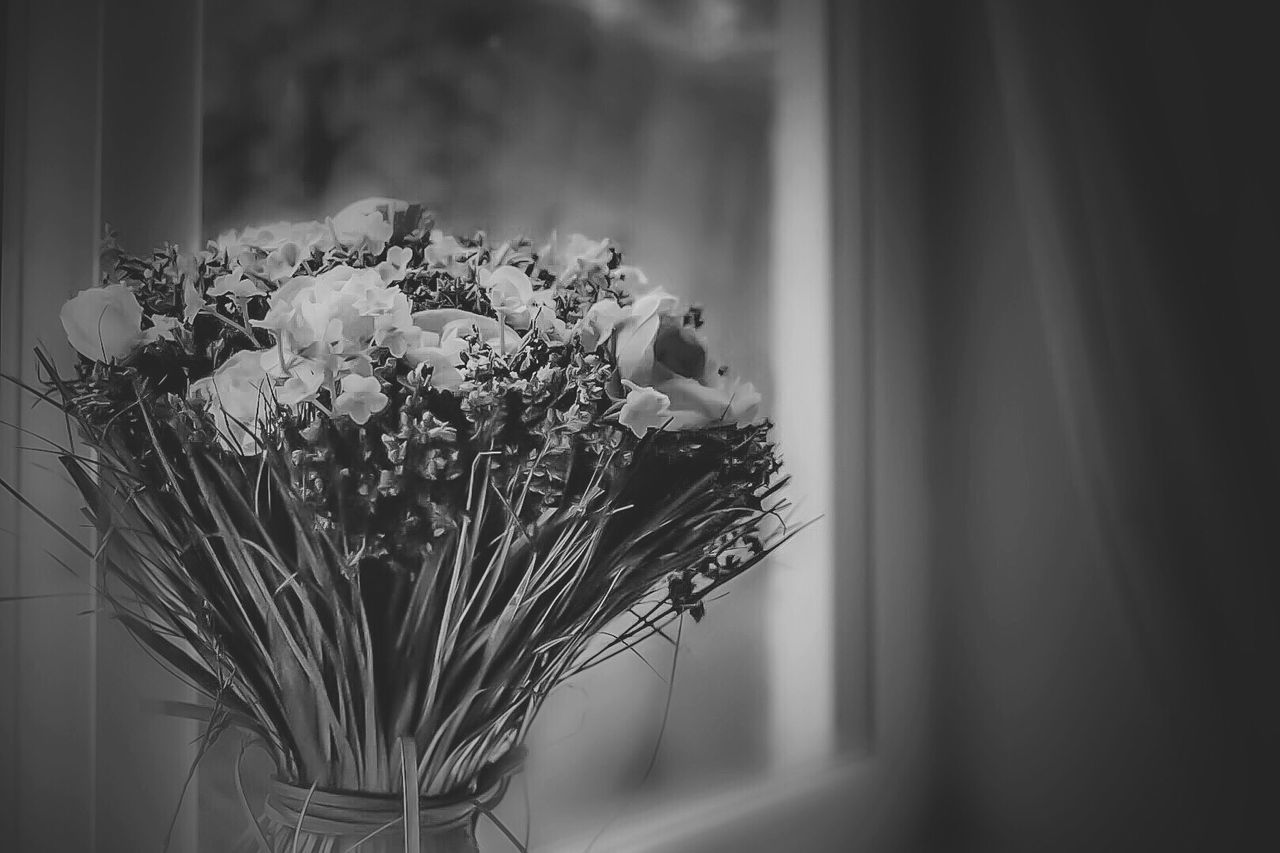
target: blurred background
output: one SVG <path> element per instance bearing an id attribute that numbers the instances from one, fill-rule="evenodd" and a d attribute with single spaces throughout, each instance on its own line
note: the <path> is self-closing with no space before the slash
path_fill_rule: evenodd
<path id="1" fill-rule="evenodd" d="M 965 0 L 431 0 L 219 0 L 12 0 L 6 14 L 1 359 L 18 372 L 36 338 L 57 339 L 56 305 L 93 279 L 92 240 L 106 217 L 134 248 L 282 218 L 315 218 L 369 194 L 425 200 L 454 231 L 611 236 L 654 278 L 706 305 L 714 346 L 763 388 L 824 524 L 790 558 L 741 584 L 684 634 L 671 714 L 649 775 L 668 691 L 669 648 L 625 660 L 561 691 L 545 716 L 528 776 L 535 849 L 577 851 L 616 814 L 597 851 L 1178 851 L 1279 849 L 1280 751 L 1277 338 L 1277 60 L 1263 7 L 1246 3 Z M 61 599 L 0 605 L 0 851 L 159 849 L 188 734 L 137 709 L 157 689 L 115 636 Z M 229 743 L 201 772 L 176 849 L 221 850 L 238 831 Z M 0 596 L 84 590 L 40 561 L 50 543 L 6 503 Z M 58 505 L 56 475 L 19 452 L 22 442 L 5 430 L 3 472 Z M 33 429 L 53 427 L 11 396 L 0 398 L 5 419 Z M 522 828 L 526 805 L 513 794 L 502 815 Z"/>

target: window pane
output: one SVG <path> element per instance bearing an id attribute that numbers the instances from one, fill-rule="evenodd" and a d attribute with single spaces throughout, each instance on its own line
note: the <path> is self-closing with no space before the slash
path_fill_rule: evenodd
<path id="1" fill-rule="evenodd" d="M 207 8 L 205 35 L 204 215 L 206 233 L 282 218 L 315 218 L 364 196 L 385 195 L 424 201 L 457 233 L 483 227 L 494 235 L 572 233 L 614 238 L 649 277 L 707 307 L 708 335 L 725 360 L 769 395 L 766 304 L 770 255 L 770 142 L 773 107 L 774 3 L 763 0 L 521 2 L 366 0 L 357 5 L 316 0 L 225 0 Z M 745 576 L 727 598 L 712 603 L 702 624 L 687 623 L 665 745 L 649 782 L 675 788 L 714 784 L 760 770 L 767 756 L 763 583 Z M 662 677 L 630 654 L 559 692 L 542 722 L 531 766 L 539 837 L 559 834 L 576 813 L 601 816 L 601 799 L 635 790 L 649 760 L 665 705 L 672 647 L 657 639 L 640 650 Z"/>

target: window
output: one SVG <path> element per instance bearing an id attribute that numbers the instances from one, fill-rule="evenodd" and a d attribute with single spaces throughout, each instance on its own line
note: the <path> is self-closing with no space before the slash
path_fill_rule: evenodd
<path id="1" fill-rule="evenodd" d="M 614 238 L 651 277 L 707 306 L 709 336 L 729 364 L 764 387 L 768 409 L 776 412 L 808 514 L 819 515 L 831 498 L 821 448 L 830 445 L 830 405 L 821 331 L 806 306 L 826 302 L 828 228 L 823 207 L 825 105 L 819 84 L 794 103 L 780 102 L 781 61 L 780 7 L 774 0 L 707 0 L 691 3 L 556 0 L 552 3 L 367 1 L 353 17 L 348 7 L 309 0 L 268 5 L 242 0 L 222 4 L 205 22 L 203 204 L 205 233 L 293 216 L 309 218 L 372 194 L 424 200 L 458 232 L 484 227 L 500 235 L 580 232 Z M 812 565 L 803 583 L 799 566 L 772 566 L 739 581 L 701 624 L 685 627 L 671 713 L 649 783 L 658 790 L 703 792 L 766 773 L 778 760 L 823 755 L 834 744 L 830 528 L 817 527 L 774 562 Z M 664 713 L 671 649 L 659 638 L 562 688 L 539 719 L 530 772 L 537 836 L 544 840 L 599 819 L 620 796 L 632 794 L 650 760 Z M 772 374 L 806 372 L 805 381 L 779 386 Z"/>
<path id="2" fill-rule="evenodd" d="M 43 161 L 50 181 L 69 163 L 82 164 L 90 178 L 63 189 L 79 217 L 74 238 L 18 230 L 10 209 L 31 221 L 52 221 L 57 205 L 34 201 L 30 179 L 23 209 L 5 181 L 5 366 L 29 347 L 38 321 L 42 337 L 54 337 L 57 304 L 92 273 L 92 248 L 100 213 L 124 233 L 132 248 L 285 216 L 336 210 L 354 198 L 381 193 L 429 201 L 458 230 L 483 224 L 497 232 L 557 230 L 617 238 L 632 258 L 675 290 L 703 302 L 714 343 L 740 373 L 759 380 L 802 496 L 802 514 L 828 518 L 686 627 L 670 721 L 649 789 L 634 790 L 647 763 L 667 686 L 638 660 L 619 659 L 586 682 L 561 691 L 534 776 L 536 838 L 544 842 L 596 828 L 605 798 L 634 793 L 643 803 L 766 786 L 787 768 L 834 760 L 841 748 L 870 739 L 870 599 L 863 553 L 837 551 L 863 538 L 866 418 L 846 419 L 836 454 L 835 418 L 862 396 L 864 366 L 854 345 L 831 340 L 829 305 L 859 312 L 860 270 L 845 290 L 835 289 L 833 264 L 854 257 L 859 244 L 833 246 L 832 218 L 855 204 L 831 195 L 827 3 L 762 0 L 361 3 L 358 15 L 325 12 L 332 5 L 314 0 L 269 3 L 230 0 L 202 9 L 197 0 L 108 2 L 102 20 L 70 33 L 85 57 L 84 80 L 74 81 L 35 72 L 34 57 L 22 66 L 37 104 L 75 97 L 54 122 L 38 111 L 23 114 L 24 165 Z M 131 811 L 143 823 L 167 822 L 173 780 L 180 784 L 187 759 L 176 746 L 190 739 L 178 723 L 137 720 L 137 695 L 102 689 L 102 675 L 84 718 L 68 721 L 92 755 L 115 762 L 119 743 L 153 743 L 152 754 L 138 766 L 164 766 L 164 781 L 128 789 Z M 19 281 L 23 293 L 37 292 L 37 269 L 10 267 L 10 239 L 21 240 L 27 258 L 52 256 L 71 240 L 77 284 L 42 301 L 9 299 Z M 200 833 L 203 849 L 216 849 L 229 786 L 223 765 L 202 774 L 193 797 L 203 818 L 180 824 L 180 832 Z M 97 629 L 64 644 L 82 679 L 146 666 L 115 642 L 94 647 Z M 75 150 L 33 149 L 62 138 L 66 127 L 97 110 L 101 147 L 87 138 Z M 57 30 L 57 13 L 32 3 L 15 34 Z M 54 696 L 27 685 L 20 700 L 27 718 L 75 693 L 70 687 Z M 79 794 L 110 821 L 113 792 L 90 781 Z M 25 649 L 51 649 L 33 621 L 7 629 L 18 633 Z M 669 653 L 659 642 L 644 651 L 655 669 L 669 673 Z M 135 689 L 149 699 L 169 688 L 143 680 Z M 827 350 L 844 345 L 853 359 L 833 366 Z M 552 746 L 588 710 L 583 731 Z M 18 131 L 6 129 L 7 175 Z M 0 675 L 17 666 L 15 655 L 0 655 Z M 20 590 L 45 566 L 23 568 Z"/>

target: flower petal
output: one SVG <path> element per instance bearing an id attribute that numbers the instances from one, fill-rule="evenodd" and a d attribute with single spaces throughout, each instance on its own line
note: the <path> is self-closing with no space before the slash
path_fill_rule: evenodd
<path id="1" fill-rule="evenodd" d="M 650 387 L 639 387 L 631 383 L 627 383 L 631 389 L 626 398 L 618 416 L 620 424 L 630 429 L 637 438 L 643 437 L 650 428 L 660 428 L 672 418 L 669 409 L 670 400 L 668 396 Z"/>
<path id="2" fill-rule="evenodd" d="M 106 363 L 127 357 L 141 341 L 142 307 L 126 284 L 114 284 L 106 287 L 94 287 L 82 291 L 64 304 L 60 312 L 60 318 L 69 341 L 77 351 L 89 358 Z"/>

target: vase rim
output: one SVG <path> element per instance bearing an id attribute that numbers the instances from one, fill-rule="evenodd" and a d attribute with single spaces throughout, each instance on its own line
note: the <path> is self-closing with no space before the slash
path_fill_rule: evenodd
<path id="1" fill-rule="evenodd" d="M 304 787 L 273 776 L 267 802 L 267 813 L 275 821 L 286 826 L 301 825 L 304 830 L 351 833 L 374 829 L 393 822 L 404 816 L 404 799 L 400 792 L 375 792 L 316 787 Z M 486 808 L 500 797 L 503 785 L 499 784 L 482 793 L 419 797 L 420 824 L 424 827 L 437 828 L 470 821 L 481 807 Z"/>

